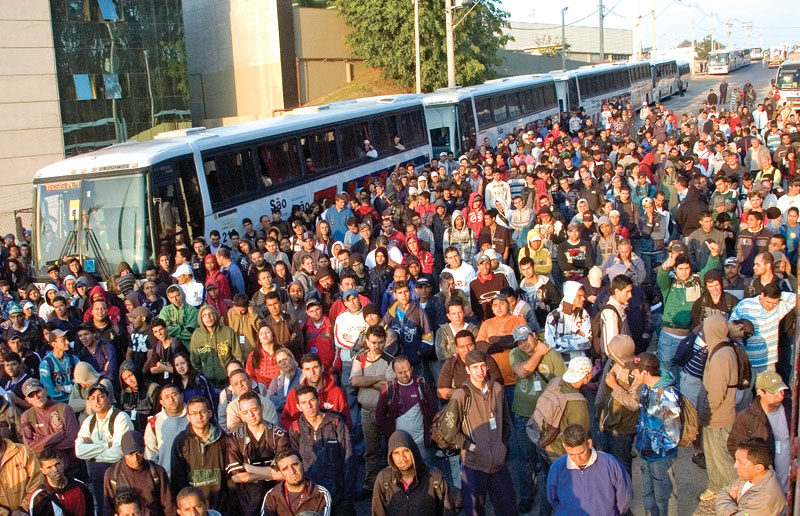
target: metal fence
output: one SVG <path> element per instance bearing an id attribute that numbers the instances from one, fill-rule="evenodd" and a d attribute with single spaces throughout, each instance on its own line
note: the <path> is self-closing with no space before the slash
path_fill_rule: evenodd
<path id="1" fill-rule="evenodd" d="M 22 239 L 22 229 L 31 230 L 33 225 L 33 211 L 31 207 L 25 209 L 0 212 L 0 236 L 5 235 L 10 233 L 15 235 L 19 241 Z"/>

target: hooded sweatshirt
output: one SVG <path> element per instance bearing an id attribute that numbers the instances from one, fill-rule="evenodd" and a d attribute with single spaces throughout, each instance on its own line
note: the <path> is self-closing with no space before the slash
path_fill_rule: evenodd
<path id="1" fill-rule="evenodd" d="M 580 283 L 573 281 L 566 281 L 563 286 L 564 295 L 559 308 L 553 311 L 547 316 L 545 328 L 545 342 L 552 348 L 561 353 L 565 353 L 573 351 L 583 351 L 589 349 L 592 341 L 591 328 L 591 318 L 586 310 L 582 308 L 578 309 L 571 306 L 579 289 L 583 288 Z M 578 334 L 580 330 L 583 334 Z"/>
<path id="2" fill-rule="evenodd" d="M 169 476 L 171 472 L 172 445 L 177 437 L 188 425 L 187 412 L 187 408 L 185 404 L 183 409 L 179 415 L 173 416 L 169 416 L 166 411 L 162 410 L 152 417 L 148 418 L 148 423 L 144 431 L 145 449 L 144 455 L 147 460 L 155 461 L 164 468 Z"/>
<path id="3" fill-rule="evenodd" d="M 127 412 L 136 430 L 143 433 L 148 418 L 157 411 L 158 403 L 157 399 L 158 393 L 158 385 L 152 382 L 145 380 L 144 376 L 132 361 L 124 360 L 120 366 L 119 379 L 121 388 L 119 408 Z M 135 376 L 137 388 L 134 391 L 123 379 L 123 373 L 130 372 Z"/>
<path id="4" fill-rule="evenodd" d="M 478 235 L 484 226 L 484 215 L 486 211 L 482 203 L 477 210 L 473 210 L 473 203 L 476 199 L 482 197 L 476 192 L 472 192 L 469 197 L 468 205 L 465 211 L 465 214 L 467 226 L 471 229 L 474 235 Z"/>
<path id="5" fill-rule="evenodd" d="M 221 324 L 218 314 L 213 307 L 206 305 L 200 308 L 198 319 L 202 320 L 202 314 L 209 310 L 213 313 L 214 325 L 210 331 L 202 324 L 196 329 L 192 335 L 189 348 L 192 366 L 218 388 L 224 387 L 228 382 L 226 367 L 229 362 L 234 359 L 244 362 L 246 358 L 243 354 L 238 335 L 228 326 Z"/>
<path id="6" fill-rule="evenodd" d="M 388 441 L 388 466 L 381 471 L 376 478 L 372 501 L 372 516 L 406 515 L 451 516 L 456 514 L 450 494 L 448 484 L 440 471 L 434 468 L 429 469 L 423 460 L 417 445 L 409 434 L 401 429 L 391 435 Z M 401 447 L 409 449 L 413 455 L 414 479 L 407 487 L 403 484 L 401 472 L 393 461 L 392 452 Z"/>
<path id="7" fill-rule="evenodd" d="M 186 304 L 183 292 L 183 290 L 176 286 L 172 286 L 166 290 L 169 292 L 174 289 L 179 292 L 182 300 L 180 307 L 177 307 L 171 303 L 164 307 L 159 314 L 159 318 L 163 319 L 167 323 L 168 334 L 181 340 L 184 345 L 188 346 L 192 337 L 192 333 L 198 327 L 198 312 L 196 307 Z"/>
<path id="8" fill-rule="evenodd" d="M 704 407 L 707 415 L 710 410 L 710 421 L 708 425 L 711 428 L 721 428 L 730 427 L 734 422 L 736 414 L 736 385 L 738 381 L 738 363 L 734 349 L 729 346 L 724 346 L 728 341 L 728 330 L 725 317 L 719 314 L 715 314 L 705 319 L 703 323 L 703 329 L 709 353 L 703 377 L 703 384 L 707 392 L 708 407 Z"/>
<path id="9" fill-rule="evenodd" d="M 113 387 L 111 381 L 105 378 L 101 379 L 99 375 L 92 365 L 87 362 L 78 362 L 74 369 L 74 383 L 70 395 L 69 404 L 75 412 L 80 422 L 86 417 L 92 415 L 93 411 L 87 402 L 89 387 L 99 382 L 106 387 L 110 397 L 110 403 L 115 406 L 116 402 Z M 82 385 L 86 385 L 85 389 Z"/>

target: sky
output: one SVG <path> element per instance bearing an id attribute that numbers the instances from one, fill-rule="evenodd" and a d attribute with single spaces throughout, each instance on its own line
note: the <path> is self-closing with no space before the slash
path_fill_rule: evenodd
<path id="1" fill-rule="evenodd" d="M 763 26 L 763 47 L 781 43 L 800 43 L 800 22 L 797 17 L 797 3 L 792 0 L 704 0 L 700 2 L 689 0 L 603 0 L 606 13 L 604 28 L 632 29 L 639 13 L 642 17 L 640 31 L 644 47 L 649 48 L 652 43 L 652 10 L 655 5 L 656 19 L 657 48 L 671 47 L 683 41 L 691 39 L 692 3 L 702 10 L 694 9 L 695 37 L 700 40 L 714 29 L 715 39 L 724 45 L 727 41 L 727 19 L 732 18 L 731 46 L 746 46 L 743 22 L 752 22 L 752 32 L 749 43 L 750 47 L 761 46 L 761 30 Z M 568 6 L 565 23 L 586 26 L 599 26 L 598 0 L 560 0 L 553 2 L 535 2 L 531 0 L 496 0 L 510 15 L 510 21 L 561 24 L 561 8 Z M 767 5 L 768 9 L 755 9 L 753 5 Z M 780 13 L 796 13 L 784 19 Z"/>

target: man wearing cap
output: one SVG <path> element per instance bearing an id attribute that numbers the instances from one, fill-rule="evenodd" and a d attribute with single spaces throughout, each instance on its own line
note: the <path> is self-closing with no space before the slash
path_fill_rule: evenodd
<path id="1" fill-rule="evenodd" d="M 302 248 L 298 251 L 296 251 L 292 257 L 292 272 L 295 273 L 300 270 L 302 262 L 306 256 L 311 256 L 313 263 L 316 264 L 319 258 L 324 253 L 315 247 L 316 245 L 316 241 L 315 234 L 309 230 L 302 234 Z"/>
<path id="2" fill-rule="evenodd" d="M 462 386 L 453 392 L 447 407 L 447 414 L 443 419 L 442 430 L 447 441 L 460 443 L 462 465 L 461 490 L 464 501 L 464 514 L 470 516 L 484 514 L 488 494 L 496 515 L 517 516 L 516 496 L 508 466 L 508 449 L 513 423 L 502 385 L 488 378 L 485 353 L 474 349 L 467 354 L 465 363 L 469 377 Z"/>
<path id="3" fill-rule="evenodd" d="M 79 426 L 75 413 L 71 407 L 65 403 L 52 401 L 40 381 L 34 378 L 29 378 L 23 385 L 22 391 L 25 399 L 31 407 L 24 412 L 19 420 L 19 426 L 24 444 L 32 449 L 36 454 L 40 454 L 45 448 L 54 450 L 61 458 L 65 468 L 71 476 L 85 477 L 84 469 L 76 458 L 74 448 Z"/>
<path id="4" fill-rule="evenodd" d="M 114 514 L 114 502 L 118 494 L 124 492 L 134 492 L 141 503 L 142 516 L 176 516 L 176 511 L 167 474 L 163 467 L 144 458 L 145 447 L 143 435 L 133 429 L 122 436 L 121 447 L 123 459 L 105 472 L 103 501 L 104 505 L 104 514 L 109 515 Z"/>
<path id="5" fill-rule="evenodd" d="M 184 296 L 183 291 L 178 285 L 171 285 L 167 290 L 167 297 L 169 304 L 163 308 L 158 317 L 166 322 L 169 336 L 177 338 L 187 347 L 190 343 L 192 335 L 198 324 L 198 313 L 197 308 L 184 302 Z"/>
<path id="6" fill-rule="evenodd" d="M 527 437 L 525 428 L 535 409 L 536 403 L 547 385 L 553 378 L 564 374 L 566 369 L 562 358 L 525 325 L 520 325 L 514 329 L 513 336 L 516 347 L 511 350 L 509 358 L 511 367 L 516 378 L 513 401 L 511 408 L 513 414 L 515 438 L 519 446 L 519 454 L 517 464 L 517 474 L 522 495 L 518 507 L 520 513 L 529 513 L 533 505 L 535 494 L 533 490 L 537 480 L 540 485 L 544 485 L 545 478 L 535 478 L 536 472 L 543 469 L 536 466 L 540 460 L 533 442 Z"/>
<path id="7" fill-rule="evenodd" d="M 744 296 L 744 290 L 746 286 L 746 283 L 743 277 L 739 274 L 740 269 L 737 257 L 728 257 L 724 263 L 723 290 L 730 293 L 738 299 L 742 299 Z"/>
<path id="8" fill-rule="evenodd" d="M 775 459 L 774 466 L 778 480 L 783 490 L 788 489 L 788 485 L 791 454 L 787 452 L 791 442 L 790 436 L 791 420 L 791 396 L 786 385 L 778 374 L 772 371 L 765 371 L 757 375 L 755 383 L 757 394 L 747 409 L 737 414 L 731 430 L 727 440 L 727 448 L 730 455 L 735 459 L 735 454 L 739 443 L 747 437 L 758 437 L 764 439 L 773 451 Z"/>
<path id="9" fill-rule="evenodd" d="M 542 452 L 541 457 L 543 461 L 541 465 L 548 471 L 552 461 L 565 454 L 563 443 L 563 430 L 573 424 L 578 424 L 587 430 L 591 428 L 588 403 L 579 390 L 592 379 L 592 361 L 588 357 L 578 356 L 572 358 L 562 376 L 553 379 L 545 386 L 545 391 L 556 389 L 567 399 L 559 426 L 559 432 L 556 438 Z"/>
<path id="10" fill-rule="evenodd" d="M 195 280 L 191 267 L 187 264 L 183 264 L 178 266 L 172 276 L 176 279 L 179 286 L 183 292 L 187 303 L 195 307 L 199 307 L 203 303 L 204 293 L 204 288 L 202 284 Z"/>
<path id="11" fill-rule="evenodd" d="M 134 428 L 127 413 L 111 408 L 109 393 L 103 385 L 96 384 L 90 388 L 88 401 L 94 413 L 83 421 L 75 441 L 75 450 L 77 458 L 87 461 L 92 492 L 97 500 L 102 500 L 104 490 L 103 485 L 105 472 L 115 463 L 119 462 L 123 457 L 121 446 L 122 437 Z M 97 516 L 104 516 L 104 503 L 98 503 L 97 510 Z"/>
<path id="12" fill-rule="evenodd" d="M 39 376 L 51 399 L 57 402 L 65 403 L 69 401 L 73 383 L 73 371 L 79 361 L 77 357 L 70 352 L 70 344 L 67 331 L 56 329 L 51 331 L 49 336 L 51 349 L 44 357 L 39 367 Z"/>
<path id="13" fill-rule="evenodd" d="M 20 336 L 22 340 L 22 344 L 25 349 L 36 352 L 40 352 L 45 350 L 45 345 L 43 336 L 39 325 L 25 319 L 22 307 L 14 302 L 10 302 L 6 308 L 11 324 L 3 333 L 3 338 L 6 342 L 12 337 L 16 335 Z"/>
<path id="14" fill-rule="evenodd" d="M 470 282 L 469 289 L 472 311 L 480 321 L 493 317 L 492 308 L 492 301 L 499 293 L 502 288 L 508 286 L 508 282 L 506 278 L 503 274 L 495 274 L 491 268 L 491 256 L 483 252 L 477 256 L 478 273 L 477 277 Z"/>

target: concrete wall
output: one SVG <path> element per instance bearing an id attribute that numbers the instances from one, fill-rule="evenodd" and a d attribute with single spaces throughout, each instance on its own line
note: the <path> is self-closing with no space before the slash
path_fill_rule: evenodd
<path id="1" fill-rule="evenodd" d="M 31 207 L 32 178 L 37 170 L 64 157 L 64 145 L 61 127 L 49 0 L 26 0 L 25 2 L 7 1 L 0 2 L 0 99 L 0 168 L 4 178 L 0 186 L 0 211 L 4 212 Z"/>
<path id="2" fill-rule="evenodd" d="M 501 77 L 509 77 L 519 75 L 541 73 L 548 73 L 562 68 L 562 61 L 560 57 L 551 57 L 531 55 L 520 51 L 499 50 L 498 55 L 504 62 L 493 70 Z M 565 69 L 569 70 L 584 66 L 586 63 L 579 60 L 567 59 L 565 62 Z"/>
<path id="3" fill-rule="evenodd" d="M 351 67 L 354 78 L 358 77 L 365 68 L 361 60 L 345 61 L 353 55 L 350 49 L 345 43 L 345 37 L 352 31 L 338 15 L 337 11 L 332 9 L 306 8 L 294 7 L 294 27 L 296 52 L 299 59 L 300 89 L 301 104 L 317 98 L 347 83 L 347 68 Z M 324 27 L 325 31 L 320 31 L 320 27 Z"/>

